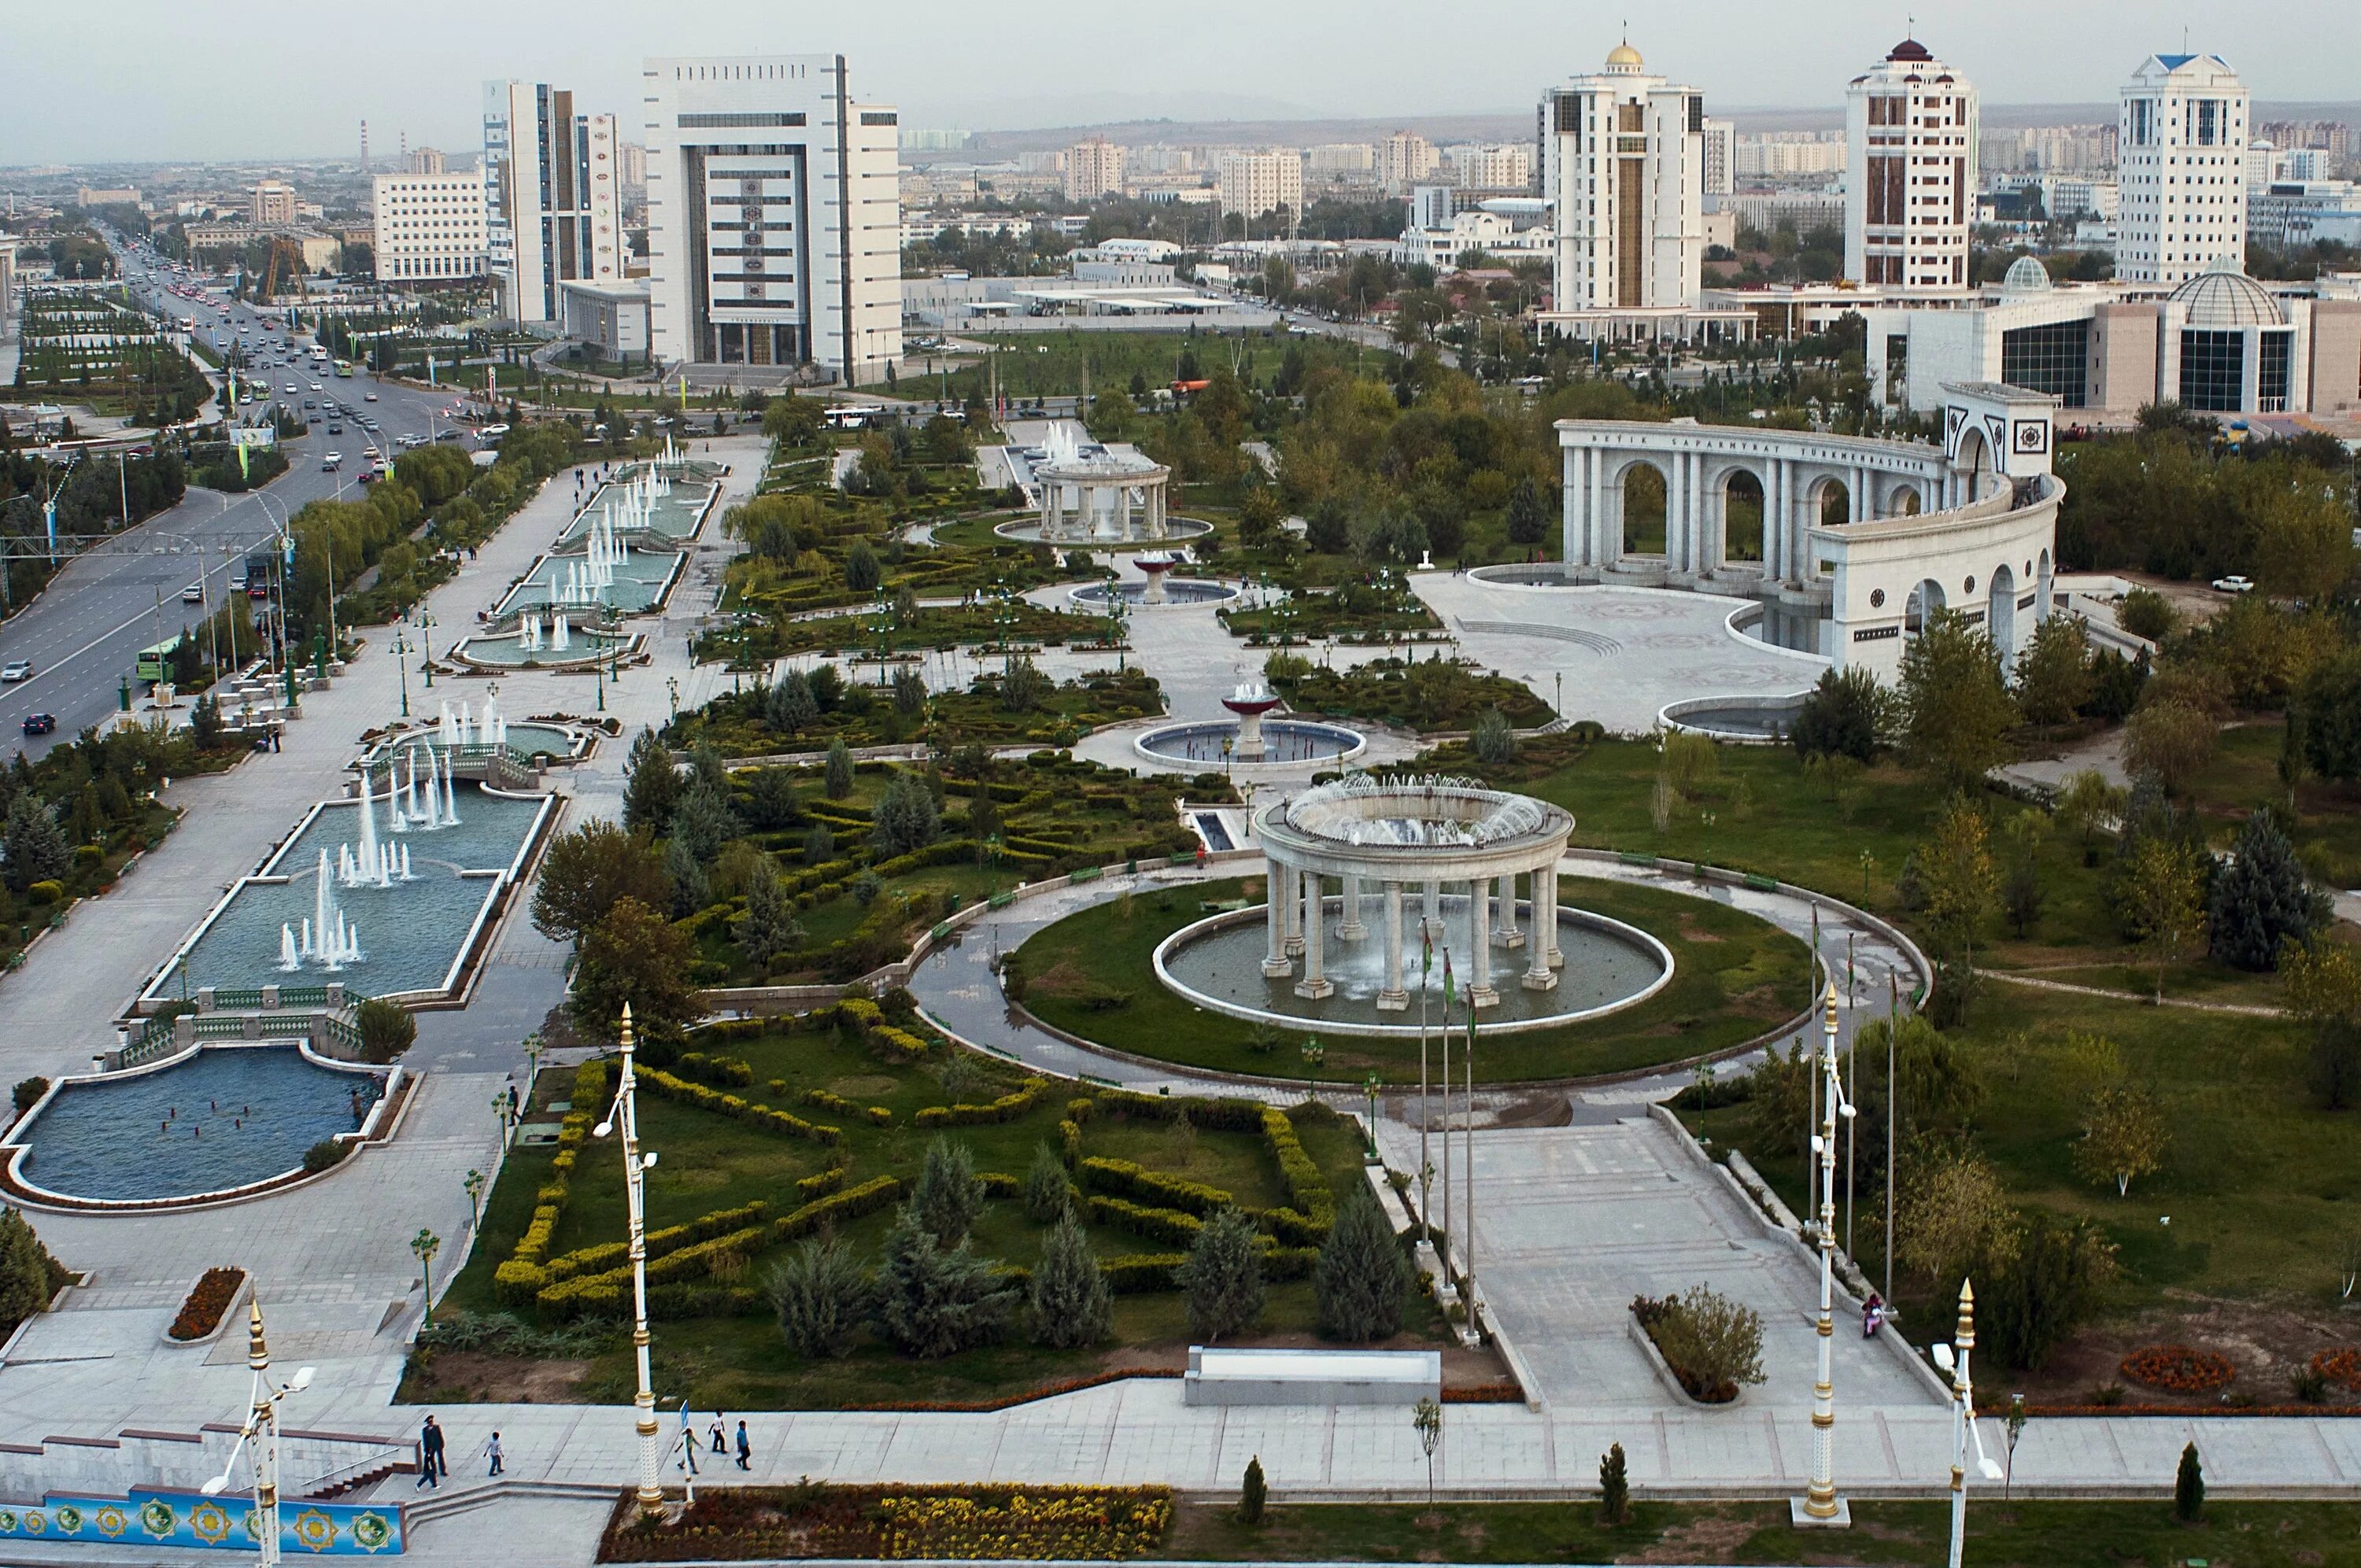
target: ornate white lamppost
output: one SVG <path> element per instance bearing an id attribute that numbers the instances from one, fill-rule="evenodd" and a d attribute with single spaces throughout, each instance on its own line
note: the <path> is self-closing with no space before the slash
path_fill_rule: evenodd
<path id="1" fill-rule="evenodd" d="M 292 1378 L 274 1390 L 269 1382 L 269 1358 L 259 1303 L 249 1302 L 249 1366 L 253 1374 L 248 1411 L 223 1474 L 206 1481 L 200 1489 L 205 1496 L 219 1496 L 226 1490 L 239 1453 L 250 1442 L 253 1445 L 255 1520 L 260 1561 L 265 1568 L 274 1568 L 281 1562 L 279 1493 L 280 1466 L 278 1406 L 281 1401 L 309 1387 L 315 1373 L 312 1366 L 300 1366 Z"/>
<path id="2" fill-rule="evenodd" d="M 1834 1391 L 1832 1378 L 1835 1220 L 1833 1180 L 1839 1116 L 1852 1118 L 1855 1108 L 1844 1095 L 1838 1048 L 1837 992 L 1832 979 L 1826 985 L 1821 1066 L 1823 1090 L 1821 1125 L 1812 1140 L 1820 1166 L 1819 1202 L 1817 1219 L 1821 1262 L 1817 1359 L 1813 1404 L 1814 1461 L 1806 1497 L 1791 1500 L 1791 1519 L 1800 1528 L 1850 1528 L 1850 1506 L 1837 1496 L 1833 1476 Z"/>
<path id="3" fill-rule="evenodd" d="M 657 1162 L 656 1153 L 640 1149 L 636 1126 L 634 1047 L 630 1006 L 626 1002 L 621 1012 L 620 1033 L 620 1067 L 616 1095 L 608 1117 L 594 1127 L 595 1135 L 604 1138 L 620 1128 L 626 1176 L 629 1252 L 633 1281 L 634 1316 L 633 1339 L 637 1381 L 634 1402 L 640 1456 L 640 1479 L 634 1497 L 642 1515 L 653 1516 L 662 1511 L 663 1497 L 659 1476 L 659 1435 L 652 1381 L 645 1264 L 644 1172 Z"/>
<path id="4" fill-rule="evenodd" d="M 1972 1439 L 1981 1475 L 1987 1480 L 2002 1480 L 2005 1472 L 1986 1454 L 1975 1422 L 1970 1360 L 1974 1343 L 1972 1283 L 1962 1281 L 1953 1344 L 1933 1346 L 1931 1353 L 1938 1366 L 1953 1373 L 1952 1401 L 1951 1530 L 1949 1557 L 1949 1568 L 1961 1568 L 1965 1523 L 1965 1470 L 1968 1446 Z"/>

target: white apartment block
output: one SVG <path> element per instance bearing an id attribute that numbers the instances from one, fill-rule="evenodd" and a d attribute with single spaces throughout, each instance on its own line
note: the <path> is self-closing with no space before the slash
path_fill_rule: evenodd
<path id="1" fill-rule="evenodd" d="M 291 225 L 297 219 L 297 202 L 295 190 L 284 181 L 266 178 L 248 190 L 248 219 L 256 227 Z"/>
<path id="2" fill-rule="evenodd" d="M 843 55 L 811 54 L 652 59 L 644 64 L 653 353 L 664 363 L 778 367 L 817 364 L 846 384 L 872 379 L 901 356 L 900 227 L 897 181 L 898 114 L 892 106 L 853 102 Z"/>
<path id="3" fill-rule="evenodd" d="M 1375 174 L 1378 167 L 1378 150 L 1371 143 L 1326 143 L 1310 148 L 1305 156 L 1307 172 L 1315 178 L 1333 179 Z"/>
<path id="4" fill-rule="evenodd" d="M 1847 107 L 1846 277 L 1906 297 L 1942 297 L 1966 294 L 1978 160 L 1979 108 L 1976 89 L 1915 39 L 1905 39 L 1883 60 L 1849 83 Z"/>
<path id="5" fill-rule="evenodd" d="M 1250 223 L 1280 209 L 1299 217 L 1302 209 L 1301 157 L 1290 148 L 1274 150 L 1222 152 L 1217 166 L 1217 201 L 1224 214 L 1240 214 Z"/>
<path id="6" fill-rule="evenodd" d="M 1449 148 L 1447 157 L 1457 175 L 1456 182 L 1462 189 L 1523 192 L 1531 188 L 1532 174 L 1532 148 L 1520 144 L 1490 145 L 1464 144 Z"/>
<path id="7" fill-rule="evenodd" d="M 2246 148 L 2250 94 L 2231 67 L 2217 55 L 2174 54 L 2149 56 L 2122 90 L 2118 140 L 2121 205 L 2116 274 L 2124 281 L 2175 285 L 2205 273 L 2224 258 L 2242 267 L 2246 236 Z"/>
<path id="8" fill-rule="evenodd" d="M 502 314 L 519 322 L 553 323 L 562 318 L 560 283 L 575 280 L 616 284 L 622 278 L 620 145 L 615 116 L 577 114 L 572 92 L 541 83 L 493 80 L 483 84 L 483 175 L 493 269 L 503 281 Z"/>
<path id="9" fill-rule="evenodd" d="M 1403 194 L 1413 185 L 1429 181 L 1441 163 L 1438 150 L 1422 135 L 1407 130 L 1392 133 L 1378 149 L 1379 181 L 1388 193 Z"/>
<path id="10" fill-rule="evenodd" d="M 1847 147 L 1842 138 L 1831 140 L 1810 136 L 1774 135 L 1737 137 L 1733 157 L 1734 170 L 1733 190 L 1737 180 L 1769 180 L 1820 177 L 1843 171 Z"/>
<path id="11" fill-rule="evenodd" d="M 1734 191 L 1737 168 L 1737 137 L 1734 122 L 1708 117 L 1703 121 L 1703 189 L 1707 195 L 1725 195 Z"/>
<path id="12" fill-rule="evenodd" d="M 489 269 L 484 184 L 473 172 L 452 175 L 392 174 L 374 176 L 372 192 L 374 263 L 378 281 L 404 284 L 445 283 L 486 277 Z"/>
<path id="13" fill-rule="evenodd" d="M 1125 148 L 1095 136 L 1067 149 L 1063 160 L 1064 189 L 1067 200 L 1086 203 L 1112 193 L 1121 193 L 1125 184 Z"/>
<path id="14" fill-rule="evenodd" d="M 1546 91 L 1543 100 L 1543 195 L 1554 202 L 1554 288 L 1556 313 L 1697 308 L 1704 248 L 1702 97 L 1696 89 L 1647 74 L 1641 55 L 1626 42 L 1609 52 L 1602 73 L 1575 77 Z"/>

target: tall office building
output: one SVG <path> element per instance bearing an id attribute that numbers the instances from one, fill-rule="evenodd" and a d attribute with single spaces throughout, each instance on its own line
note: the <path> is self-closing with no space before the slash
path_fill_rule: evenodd
<path id="1" fill-rule="evenodd" d="M 1556 312 L 1697 307 L 1703 254 L 1704 111 L 1699 92 L 1646 73 L 1641 54 L 1625 42 L 1609 52 L 1602 73 L 1575 77 L 1545 91 L 1542 103 L 1543 194 L 1554 202 L 1554 286 Z"/>
<path id="2" fill-rule="evenodd" d="M 382 282 L 413 284 L 445 283 L 482 279 L 489 271 L 484 183 L 475 173 L 375 175 L 372 183 L 373 254 L 377 279 Z"/>
<path id="3" fill-rule="evenodd" d="M 1737 137 L 1734 121 L 1708 117 L 1703 121 L 1703 190 L 1707 195 L 1725 195 L 1734 192 L 1737 159 Z"/>
<path id="4" fill-rule="evenodd" d="M 1111 193 L 1121 193 L 1125 180 L 1125 148 L 1094 136 L 1069 148 L 1064 157 L 1064 193 L 1069 201 L 1087 203 Z"/>
<path id="5" fill-rule="evenodd" d="M 494 80 L 484 84 L 482 173 L 492 270 L 502 280 L 504 315 L 521 322 L 548 323 L 559 319 L 559 283 L 581 279 L 609 284 L 621 280 L 617 125 L 614 115 L 577 115 L 571 92 L 541 83 Z"/>
<path id="6" fill-rule="evenodd" d="M 2231 67 L 2217 55 L 2172 54 L 2149 56 L 2122 90 L 2118 140 L 2121 200 L 2115 275 L 2126 282 L 2176 285 L 2209 271 L 2224 259 L 2242 269 L 2246 235 L 2246 153 L 2249 132 L 2249 93 Z"/>
<path id="7" fill-rule="evenodd" d="M 1389 135 L 1378 148 L 1378 170 L 1381 185 L 1390 194 L 1406 194 L 1411 187 L 1432 178 L 1440 162 L 1440 153 L 1424 136 L 1405 129 Z"/>
<path id="8" fill-rule="evenodd" d="M 653 352 L 664 362 L 788 367 L 816 362 L 849 384 L 873 378 L 901 355 L 900 230 L 897 169 L 898 114 L 890 106 L 852 102 L 844 56 L 817 55 L 650 59 L 644 65 Z"/>
<path id="9" fill-rule="evenodd" d="M 1974 214 L 1980 119 L 1976 89 L 1915 39 L 1905 39 L 1874 68 L 1852 79 L 1848 90 L 1845 211 L 1845 272 L 1850 279 L 1908 296 L 1961 296 L 1970 289 L 1969 257 Z"/>

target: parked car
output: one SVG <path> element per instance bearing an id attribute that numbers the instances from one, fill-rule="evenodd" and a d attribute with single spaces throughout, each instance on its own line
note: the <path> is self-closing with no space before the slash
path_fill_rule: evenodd
<path id="1" fill-rule="evenodd" d="M 2214 590 L 2228 594 L 2244 594 L 2253 591 L 2255 586 L 2251 579 L 2242 575 L 2231 575 L 2213 580 L 2211 586 Z"/>
<path id="2" fill-rule="evenodd" d="M 26 715 L 21 724 L 22 733 L 27 737 L 49 734 L 55 732 L 57 720 L 53 715 L 43 712 Z"/>
<path id="3" fill-rule="evenodd" d="M 29 661 L 19 659 L 0 666 L 0 682 L 15 683 L 28 679 L 33 672 L 33 667 Z"/>

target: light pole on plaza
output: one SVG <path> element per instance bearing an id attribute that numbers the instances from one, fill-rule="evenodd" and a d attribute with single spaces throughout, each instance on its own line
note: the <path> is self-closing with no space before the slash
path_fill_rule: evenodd
<path id="1" fill-rule="evenodd" d="M 1970 1362 L 1974 1342 L 1972 1282 L 1963 1280 L 1959 1299 L 1959 1309 L 1953 1343 L 1931 1346 L 1931 1354 L 1938 1366 L 1952 1373 L 1952 1406 L 1951 1524 L 1949 1557 L 1949 1568 L 1961 1568 L 1964 1541 L 1966 1457 L 1971 1440 L 1975 1447 L 1980 1474 L 1987 1480 L 2002 1480 L 2004 1473 L 2001 1465 L 1987 1456 L 1975 1424 Z"/>
<path id="2" fill-rule="evenodd" d="M 630 1004 L 626 1003 L 621 1010 L 619 1042 L 620 1065 L 615 1098 L 608 1116 L 593 1129 L 601 1139 L 620 1129 L 626 1177 L 628 1250 L 632 1274 L 634 1315 L 633 1340 L 637 1383 L 634 1401 L 641 1475 L 634 1497 L 643 1516 L 659 1514 L 663 1502 L 659 1474 L 659 1432 L 652 1383 L 646 1285 L 643 1172 L 656 1163 L 656 1153 L 640 1150 L 636 1124 L 634 1048 Z"/>
<path id="3" fill-rule="evenodd" d="M 431 631 L 437 623 L 431 610 L 422 609 L 416 618 L 422 635 L 422 664 L 424 674 L 424 684 L 427 690 L 432 690 L 434 673 L 431 648 Z"/>
<path id="4" fill-rule="evenodd" d="M 1832 979 L 1826 982 L 1821 1069 L 1824 1090 L 1821 1124 L 1812 1141 L 1820 1167 L 1819 1200 L 1817 1219 L 1821 1263 L 1817 1376 L 1813 1397 L 1814 1459 L 1806 1497 L 1791 1504 L 1793 1521 L 1802 1527 L 1850 1528 L 1850 1508 L 1837 1497 L 1833 1477 L 1834 1394 L 1832 1378 L 1834 1220 L 1833 1177 L 1839 1117 L 1852 1118 L 1855 1109 L 1844 1094 L 1838 1049 L 1837 991 Z"/>
<path id="5" fill-rule="evenodd" d="M 391 649 L 396 657 L 401 684 L 401 716 L 406 719 L 412 715 L 407 692 L 407 674 L 406 656 L 411 648 L 405 638 L 406 625 L 398 623 Z"/>
<path id="6" fill-rule="evenodd" d="M 279 1497 L 279 1403 L 308 1387 L 315 1376 L 313 1366 L 300 1366 L 291 1380 L 273 1390 L 268 1377 L 269 1364 L 259 1303 L 249 1302 L 249 1363 L 252 1377 L 248 1411 L 224 1473 L 203 1483 L 202 1494 L 215 1497 L 225 1492 L 240 1450 L 253 1444 L 255 1523 L 260 1563 L 267 1568 L 274 1568 L 281 1561 Z"/>

